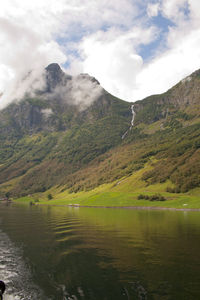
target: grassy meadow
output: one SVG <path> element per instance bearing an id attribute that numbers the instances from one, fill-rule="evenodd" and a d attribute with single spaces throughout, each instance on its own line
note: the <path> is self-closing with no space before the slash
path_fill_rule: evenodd
<path id="1" fill-rule="evenodd" d="M 136 172 L 132 175 L 108 184 L 104 184 L 89 191 L 83 191 L 75 193 L 72 193 L 62 187 L 54 187 L 43 193 L 38 193 L 28 196 L 15 199 L 16 202 L 41 205 L 69 205 L 80 206 L 113 207 L 160 207 L 182 209 L 200 209 L 200 189 L 198 188 L 192 190 L 186 193 L 170 193 L 165 191 L 169 187 L 173 188 L 173 184 L 169 181 L 152 185 L 146 186 L 144 181 L 140 180 L 145 168 Z M 164 197 L 165 201 L 138 200 L 138 196 L 142 195 L 150 197 L 154 195 L 160 195 Z"/>

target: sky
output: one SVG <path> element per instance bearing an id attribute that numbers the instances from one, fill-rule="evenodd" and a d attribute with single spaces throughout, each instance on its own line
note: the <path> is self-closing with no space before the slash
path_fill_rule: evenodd
<path id="1" fill-rule="evenodd" d="M 131 102 L 144 98 L 150 95 L 164 92 L 194 71 L 200 68 L 200 0 L 194 0 L 55 0 L 6 0 L 1 2 L 0 19 L 0 91 L 3 95 L 0 100 L 6 102 L 13 94 L 7 92 L 13 90 L 17 95 L 16 88 L 29 71 L 33 70 L 33 76 L 38 77 L 42 69 L 52 62 L 58 62 L 68 74 L 76 75 L 80 73 L 87 73 L 96 78 L 106 90 L 118 97 Z"/>

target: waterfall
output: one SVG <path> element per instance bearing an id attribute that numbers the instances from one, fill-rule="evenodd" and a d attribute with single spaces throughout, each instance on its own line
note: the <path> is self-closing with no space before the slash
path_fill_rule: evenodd
<path id="1" fill-rule="evenodd" d="M 136 113 L 135 113 L 134 109 L 134 105 L 131 105 L 132 117 L 130 129 L 131 130 L 134 125 L 134 121 Z"/>
<path id="2" fill-rule="evenodd" d="M 124 139 L 127 134 L 129 130 L 131 130 L 134 125 L 134 121 L 136 113 L 135 113 L 134 109 L 134 105 L 131 105 L 131 110 L 132 114 L 131 125 L 127 131 L 122 135 L 122 139 Z"/>

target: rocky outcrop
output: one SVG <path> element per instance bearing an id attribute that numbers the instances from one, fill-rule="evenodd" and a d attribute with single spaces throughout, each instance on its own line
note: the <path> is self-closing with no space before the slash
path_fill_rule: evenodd
<path id="1" fill-rule="evenodd" d="M 200 69 L 189 76 L 185 78 L 172 88 L 163 94 L 153 95 L 142 100 L 134 103 L 134 109 L 136 113 L 136 117 L 135 120 L 136 124 L 143 122 L 148 124 L 152 123 L 161 119 L 165 119 L 167 116 L 175 114 L 178 110 L 183 113 L 187 114 L 188 113 L 196 116 L 200 116 Z"/>
<path id="2" fill-rule="evenodd" d="M 71 128 L 75 124 L 92 123 L 112 113 L 113 105 L 118 102 L 121 101 L 123 107 L 126 112 L 122 114 L 125 116 L 127 111 L 127 123 L 128 125 L 129 109 L 129 104 L 124 101 L 117 99 L 117 102 L 114 97 L 101 88 L 100 84 L 95 78 L 90 76 L 87 74 L 81 74 L 75 77 L 70 76 L 63 71 L 58 64 L 53 63 L 46 67 L 44 75 L 46 75 L 41 80 L 45 79 L 44 90 L 36 91 L 34 96 L 32 95 L 28 95 L 16 103 L 13 103 L 0 112 L 0 125 L 2 135 L 12 131 L 17 135 L 29 134 L 30 135 L 42 131 L 50 132 L 55 131 L 64 131 Z"/>
<path id="3" fill-rule="evenodd" d="M 49 65 L 48 65 L 45 70 L 46 70 L 46 82 L 47 88 L 46 92 L 52 92 L 58 85 L 62 86 L 66 85 L 67 81 L 72 79 L 72 76 L 65 74 L 57 63 L 53 63 Z"/>

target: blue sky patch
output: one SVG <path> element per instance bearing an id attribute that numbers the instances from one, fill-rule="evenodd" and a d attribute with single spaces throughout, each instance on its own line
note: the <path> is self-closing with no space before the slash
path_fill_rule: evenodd
<path id="1" fill-rule="evenodd" d="M 158 16 L 152 17 L 149 21 L 149 25 L 152 26 L 152 25 L 157 27 L 158 29 L 158 35 L 156 39 L 150 43 L 149 44 L 141 45 L 140 46 L 138 52 L 139 55 L 143 58 L 144 62 L 146 62 L 151 59 L 162 49 L 162 50 L 167 48 L 166 42 L 166 38 L 167 34 L 169 31 L 169 27 L 172 27 L 176 25 L 171 21 L 160 14 L 156 15 Z"/>

